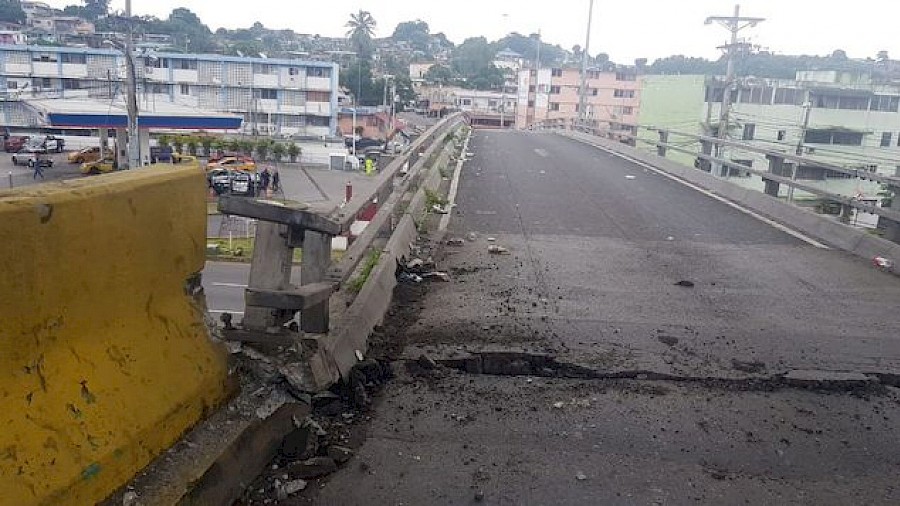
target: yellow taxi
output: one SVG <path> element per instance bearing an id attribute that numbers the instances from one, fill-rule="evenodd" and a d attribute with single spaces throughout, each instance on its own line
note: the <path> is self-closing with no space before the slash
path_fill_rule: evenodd
<path id="1" fill-rule="evenodd" d="M 71 164 L 82 164 L 99 160 L 101 155 L 99 146 L 93 146 L 69 153 L 66 160 Z"/>
<path id="2" fill-rule="evenodd" d="M 92 162 L 83 163 L 80 169 L 81 173 L 87 175 L 92 175 L 111 172 L 116 169 L 116 162 L 112 157 L 108 157 L 101 160 L 96 160 Z"/>

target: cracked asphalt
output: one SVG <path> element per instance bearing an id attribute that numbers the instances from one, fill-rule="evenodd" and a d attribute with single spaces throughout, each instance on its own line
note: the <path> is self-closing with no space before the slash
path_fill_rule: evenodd
<path id="1" fill-rule="evenodd" d="M 795 371 L 878 373 L 889 379 L 900 372 L 899 280 L 846 253 L 816 248 L 675 182 L 589 146 L 548 134 L 478 131 L 473 136 L 448 237 L 466 237 L 463 246 L 444 246 L 437 265 L 452 274 L 452 282 L 398 287 L 396 301 L 373 350 L 398 360 L 398 377 L 377 400 L 357 457 L 296 504 L 895 504 L 899 502 L 900 446 L 895 428 L 900 416 L 900 390 L 887 384 L 838 384 L 836 388 L 772 387 L 756 380 Z M 441 360 L 480 351 L 539 353 L 601 373 L 645 371 L 680 377 L 730 379 L 729 388 L 713 382 L 654 381 L 642 376 L 628 380 L 470 374 L 442 367 L 430 371 L 402 365 L 423 353 Z M 509 248 L 509 255 L 488 254 L 489 243 Z"/>

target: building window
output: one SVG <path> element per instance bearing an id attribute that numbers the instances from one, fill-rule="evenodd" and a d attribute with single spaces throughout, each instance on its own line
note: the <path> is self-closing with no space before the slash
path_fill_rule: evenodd
<path id="1" fill-rule="evenodd" d="M 330 77 L 331 73 L 331 69 L 329 68 L 315 67 L 311 67 L 307 69 L 307 75 L 310 77 L 321 77 L 325 78 Z"/>
<path id="2" fill-rule="evenodd" d="M 274 73 L 274 69 L 272 65 L 268 64 L 254 63 L 252 69 L 254 74 L 270 75 Z"/>
<path id="3" fill-rule="evenodd" d="M 785 140 L 786 136 L 786 130 L 778 130 L 777 133 L 777 139 L 778 141 L 782 141 Z"/>
<path id="4" fill-rule="evenodd" d="M 277 89 L 254 89 L 253 92 L 254 98 L 260 99 L 273 100 L 277 99 Z"/>
<path id="5" fill-rule="evenodd" d="M 599 79 L 600 77 L 600 72 L 595 70 L 588 71 L 588 79 Z"/>
<path id="6" fill-rule="evenodd" d="M 35 62 L 57 62 L 58 58 L 58 54 L 54 53 L 34 53 L 31 59 Z"/>
<path id="7" fill-rule="evenodd" d="M 561 91 L 561 87 L 557 85 L 551 85 L 550 88 L 550 94 L 559 94 Z"/>
<path id="8" fill-rule="evenodd" d="M 548 105 L 550 105 L 549 109 L 552 111 L 559 111 L 560 109 L 560 104 L 555 102 L 552 102 Z"/>
<path id="9" fill-rule="evenodd" d="M 812 96 L 812 105 L 817 108 L 855 110 L 867 110 L 869 107 L 869 98 L 866 96 L 844 95 L 833 93 L 817 93 Z"/>
<path id="10" fill-rule="evenodd" d="M 309 126 L 315 126 L 326 127 L 330 125 L 330 118 L 321 116 L 307 116 L 306 123 Z"/>
<path id="11" fill-rule="evenodd" d="M 883 132 L 881 138 L 880 147 L 890 147 L 892 143 L 892 132 Z"/>
<path id="12" fill-rule="evenodd" d="M 329 92 L 321 91 L 309 91 L 306 96 L 306 100 L 310 102 L 330 102 L 331 97 Z"/>
<path id="13" fill-rule="evenodd" d="M 874 95 L 871 101 L 870 110 L 875 111 L 898 112 L 898 105 L 900 105 L 900 97 L 887 95 Z"/>
<path id="14" fill-rule="evenodd" d="M 779 88 L 775 90 L 774 100 L 774 104 L 802 105 L 805 97 L 805 93 L 804 90 L 792 88 Z"/>
<path id="15" fill-rule="evenodd" d="M 529 87 L 529 91 L 530 93 L 534 93 L 535 91 L 535 85 L 530 85 Z"/>
<path id="16" fill-rule="evenodd" d="M 527 105 L 530 109 L 531 108 L 535 107 L 535 101 L 533 100 L 529 100 Z"/>
<path id="17" fill-rule="evenodd" d="M 81 89 L 81 82 L 77 79 L 62 79 L 62 88 L 65 90 L 74 90 Z"/>
<path id="18" fill-rule="evenodd" d="M 616 80 L 619 81 L 635 81 L 636 79 L 636 74 L 627 72 L 617 72 L 616 75 Z"/>
<path id="19" fill-rule="evenodd" d="M 180 94 L 183 95 L 190 95 L 190 86 L 187 84 L 180 84 Z"/>
<path id="20" fill-rule="evenodd" d="M 619 115 L 632 115 L 634 110 L 633 106 L 614 106 L 612 110 L 614 114 Z"/>
<path id="21" fill-rule="evenodd" d="M 551 71 L 552 78 L 553 77 L 562 77 L 563 73 L 562 69 L 560 68 L 553 68 Z"/>
<path id="22" fill-rule="evenodd" d="M 751 123 L 745 123 L 743 127 L 742 140 L 754 140 L 755 134 L 755 124 Z"/>
<path id="23" fill-rule="evenodd" d="M 170 94 L 170 85 L 167 84 L 153 83 L 148 85 L 147 86 L 147 92 L 155 94 Z"/>
<path id="24" fill-rule="evenodd" d="M 807 131 L 804 137 L 804 143 L 810 144 L 854 145 L 857 146 L 862 146 L 863 132 L 855 132 L 842 130 L 826 129 L 813 129 Z"/>
<path id="25" fill-rule="evenodd" d="M 60 60 L 62 63 L 81 64 L 86 64 L 86 55 L 82 53 L 60 53 Z"/>
<path id="26" fill-rule="evenodd" d="M 739 101 L 742 103 L 761 104 L 765 104 L 767 105 L 772 103 L 773 93 L 773 88 L 769 87 L 756 87 L 752 88 L 744 88 L 740 94 Z"/>
<path id="27" fill-rule="evenodd" d="M 197 70 L 197 60 L 181 59 L 172 59 L 173 69 L 184 70 Z"/>
<path id="28" fill-rule="evenodd" d="M 634 90 L 616 89 L 614 91 L 614 97 L 617 98 L 634 98 L 635 94 Z"/>
<path id="29" fill-rule="evenodd" d="M 300 75 L 299 74 L 299 68 L 295 67 L 289 67 L 288 71 L 289 75 L 294 76 Z"/>
<path id="30" fill-rule="evenodd" d="M 7 88 L 10 89 L 14 90 L 18 88 L 18 83 L 15 81 L 8 81 L 7 84 Z"/>

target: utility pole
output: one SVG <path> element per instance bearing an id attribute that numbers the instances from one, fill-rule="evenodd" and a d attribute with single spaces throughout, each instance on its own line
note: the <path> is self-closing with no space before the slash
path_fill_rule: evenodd
<path id="1" fill-rule="evenodd" d="M 805 136 L 808 129 L 812 106 L 808 90 L 806 98 L 802 106 L 804 110 L 804 118 L 797 145 L 795 152 L 796 156 L 802 156 L 804 148 Z M 800 166 L 798 161 L 792 170 L 791 179 L 792 181 L 796 181 L 797 176 Z M 793 185 L 790 185 L 788 192 L 788 202 L 793 202 L 795 189 Z"/>
<path id="2" fill-rule="evenodd" d="M 581 79 L 580 86 L 578 116 L 579 124 L 583 126 L 586 116 L 587 82 L 588 56 L 589 50 L 594 0 L 590 0 L 589 5 L 589 10 L 587 24 L 585 47 L 583 49 L 582 60 Z"/>
<path id="3" fill-rule="evenodd" d="M 131 0 L 126 0 L 125 7 L 125 13 L 126 17 L 129 21 L 129 32 L 125 44 L 126 70 L 127 74 L 126 79 L 127 90 L 126 103 L 128 120 L 127 131 L 128 169 L 134 169 L 141 166 L 140 144 L 138 122 L 138 109 L 136 91 L 136 74 L 132 50 L 133 44 L 133 24 L 131 18 L 132 14 L 131 7 Z"/>
<path id="4" fill-rule="evenodd" d="M 736 82 L 735 75 L 735 62 L 737 49 L 745 45 L 738 42 L 738 33 L 745 28 L 752 27 L 765 20 L 764 18 L 748 17 L 740 17 L 740 5 L 735 5 L 733 16 L 711 16 L 706 19 L 705 24 L 716 22 L 728 29 L 731 35 L 729 43 L 719 49 L 727 49 L 727 69 L 719 122 L 717 134 L 717 139 L 726 139 L 729 125 L 729 116 L 731 104 L 731 92 Z M 722 158 L 722 145 L 717 143 L 715 147 L 715 157 Z M 717 171 L 720 176 L 725 176 L 725 166 L 717 163 Z"/>

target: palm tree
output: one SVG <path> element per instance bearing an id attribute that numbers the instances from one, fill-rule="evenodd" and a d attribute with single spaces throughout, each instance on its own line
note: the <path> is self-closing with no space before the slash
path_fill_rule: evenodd
<path id="1" fill-rule="evenodd" d="M 366 60 L 371 57 L 373 50 L 373 46 L 372 39 L 374 35 L 374 31 L 377 24 L 371 13 L 367 11 L 359 10 L 358 13 L 350 15 L 350 19 L 345 26 L 348 27 L 346 34 L 350 39 L 359 57 Z"/>
<path id="2" fill-rule="evenodd" d="M 276 142 L 271 147 L 271 152 L 273 156 L 276 163 L 281 161 L 286 152 L 286 147 L 284 144 Z"/>

